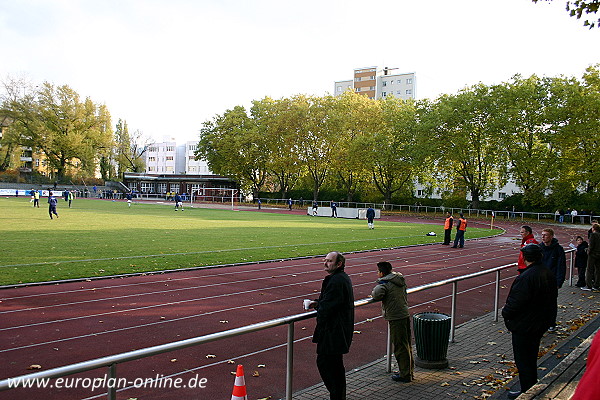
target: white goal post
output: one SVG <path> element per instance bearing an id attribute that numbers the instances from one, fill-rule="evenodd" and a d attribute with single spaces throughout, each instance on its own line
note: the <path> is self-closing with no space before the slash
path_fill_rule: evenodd
<path id="1" fill-rule="evenodd" d="M 190 197 L 190 206 L 193 206 L 194 201 L 199 202 L 207 201 L 208 202 L 223 202 L 230 201 L 231 203 L 232 210 L 234 209 L 234 205 L 235 199 L 238 189 L 230 188 L 207 188 L 203 187 L 203 188 L 192 189 Z"/>

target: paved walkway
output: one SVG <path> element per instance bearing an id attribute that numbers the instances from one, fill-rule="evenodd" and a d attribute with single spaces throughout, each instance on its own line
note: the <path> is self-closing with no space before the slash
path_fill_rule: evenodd
<path id="1" fill-rule="evenodd" d="M 426 370 L 415 366 L 415 381 L 407 384 L 393 382 L 385 371 L 386 363 L 384 358 L 355 369 L 347 373 L 348 390 L 348 400 L 428 399 L 506 399 L 507 389 L 519 389 L 517 378 L 512 378 L 515 372 L 510 333 L 506 330 L 501 316 L 499 322 L 494 322 L 492 313 L 463 324 L 456 329 L 456 341 L 449 344 L 448 351 L 449 368 L 442 370 Z M 600 325 L 600 294 L 582 291 L 574 287 L 563 287 L 559 292 L 558 330 L 554 333 L 547 333 L 542 340 L 542 350 L 545 354 L 539 361 L 539 377 L 545 375 L 584 340 L 595 332 Z M 322 383 L 295 393 L 293 399 L 298 400 L 330 399 L 328 393 Z"/>

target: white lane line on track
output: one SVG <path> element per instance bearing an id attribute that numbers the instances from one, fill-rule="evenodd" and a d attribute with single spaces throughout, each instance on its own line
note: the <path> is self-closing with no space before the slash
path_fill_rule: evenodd
<path id="1" fill-rule="evenodd" d="M 216 286 L 221 286 L 229 281 L 205 285 L 193 286 L 182 288 L 177 288 L 157 291 L 123 295 L 75 302 L 63 303 L 34 307 L 25 308 L 12 310 L 0 311 L 0 314 L 12 314 L 18 312 L 34 311 L 42 309 L 70 306 L 76 306 L 88 303 L 96 303 L 104 301 L 110 301 L 134 297 L 170 293 L 203 288 L 208 288 Z M 462 268 L 468 265 L 481 262 L 481 260 L 475 260 L 468 263 L 463 263 L 459 265 L 451 265 L 440 268 L 429 270 L 428 272 L 434 272 L 457 268 Z M 278 275 L 278 277 L 318 272 L 316 271 L 308 271 L 292 273 L 284 275 Z M 270 277 L 259 277 L 245 280 L 252 281 L 268 280 L 273 279 Z M 347 266 L 349 271 L 354 268 L 358 268 L 367 264 L 355 264 Z M 486 258 L 488 262 L 495 259 L 504 258 L 502 257 L 489 257 L 489 251 Z M 422 253 L 420 256 L 412 257 L 402 257 L 403 260 L 409 260 L 412 258 L 422 258 Z M 412 267 L 428 263 L 414 263 L 409 265 Z M 320 281 L 322 278 L 304 282 L 308 283 Z M 243 271 L 231 272 L 230 274 L 247 273 Z M 464 258 L 468 255 L 458 255 L 454 258 Z M 222 276 L 223 274 L 208 275 L 208 277 Z M 273 287 L 264 287 L 262 290 L 268 291 Z M 357 259 L 373 259 L 366 256 Z M 396 269 L 401 269 L 406 266 L 397 266 Z M 2 328 L 1 331 L 9 328 Z M 276 269 L 283 267 L 273 267 Z M 321 275 L 323 271 L 318 271 Z M 472 257 L 471 253 L 468 257 Z M 353 258 L 354 262 L 357 258 Z M 452 258 L 443 261 L 454 259 Z M 418 272 L 413 275 L 418 275 Z"/>
<path id="2" fill-rule="evenodd" d="M 223 276 L 241 274 L 245 274 L 253 272 L 259 272 L 267 270 L 280 270 L 283 268 L 289 268 L 304 267 L 323 263 L 317 259 L 311 259 L 311 262 L 306 262 L 296 265 L 277 266 L 265 268 L 259 268 L 251 270 L 232 271 L 224 272 L 221 269 L 220 272 L 209 275 L 171 279 L 157 280 L 149 282 L 143 282 L 119 285 L 106 286 L 102 286 L 65 291 L 49 292 L 37 294 L 18 296 L 0 298 L 0 300 L 5 301 L 17 299 L 39 297 L 64 294 L 66 293 L 70 294 L 80 292 L 97 292 L 101 290 L 105 290 L 123 287 L 130 287 L 144 285 L 151 285 L 176 282 L 180 281 L 196 279 L 203 279 L 218 276 Z M 423 258 L 423 248 L 410 247 L 405 249 L 397 249 L 402 251 L 402 257 L 396 257 L 397 260 L 409 260 L 417 258 Z M 352 260 L 371 259 L 375 253 L 357 253 L 365 256 L 352 257 Z M 458 258 L 472 258 L 474 254 L 470 253 L 467 254 L 457 254 L 452 257 L 446 257 L 447 260 Z M 486 255 L 496 252 L 504 252 L 505 249 L 501 248 L 485 252 Z M 416 254 L 410 258 L 405 255 L 411 255 Z M 354 267 L 350 265 L 347 267 L 351 268 Z M 477 256 L 479 253 L 475 253 Z"/>

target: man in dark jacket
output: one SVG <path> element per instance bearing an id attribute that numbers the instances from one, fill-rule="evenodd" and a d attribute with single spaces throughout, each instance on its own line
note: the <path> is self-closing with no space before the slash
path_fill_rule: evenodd
<path id="1" fill-rule="evenodd" d="M 541 263 L 542 257 L 542 250 L 540 245 L 530 244 L 521 249 L 525 259 L 526 267 L 516 278 L 512 285 L 502 312 L 506 327 L 512 334 L 512 343 L 515 361 L 519 374 L 521 390 L 509 392 L 508 397 L 514 399 L 534 385 L 537 381 L 537 357 L 541 339 L 544 333 L 555 321 L 557 310 L 557 301 L 558 289 L 555 276 L 550 270 Z"/>
<path id="2" fill-rule="evenodd" d="M 586 289 L 589 290 L 600 291 L 600 225 L 596 223 L 592 227 L 592 233 L 590 236 L 587 265 L 585 278 L 586 282 Z"/>
<path id="3" fill-rule="evenodd" d="M 377 262 L 379 279 L 371 294 L 373 299 L 377 301 L 382 300 L 382 313 L 385 320 L 388 321 L 390 330 L 390 338 L 393 345 L 394 355 L 398 364 L 399 373 L 392 376 L 392 380 L 399 382 L 411 382 L 414 378 L 414 364 L 411 341 L 410 317 L 407 300 L 407 288 L 404 276 L 400 273 L 392 271 L 392 265 L 388 262 Z"/>
<path id="4" fill-rule="evenodd" d="M 566 259 L 564 250 L 555 237 L 553 229 L 549 228 L 542 229 L 542 243 L 540 243 L 543 255 L 542 263 L 555 275 L 557 287 L 561 288 L 564 282 L 566 273 Z"/>
<path id="5" fill-rule="evenodd" d="M 366 217 L 368 222 L 368 225 L 369 229 L 374 229 L 374 221 L 375 215 L 375 211 L 371 206 L 367 209 L 366 213 Z"/>
<path id="6" fill-rule="evenodd" d="M 320 297 L 309 306 L 317 310 L 317 322 L 312 341 L 317 344 L 317 367 L 325 385 L 329 392 L 331 400 L 346 400 L 346 387 L 345 368 L 343 362 L 343 354 L 349 353 L 354 327 L 354 300 L 351 280 L 344 271 L 345 265 L 345 259 L 343 255 L 337 252 L 330 252 L 325 259 L 324 266 L 329 275 L 323 280 Z"/>

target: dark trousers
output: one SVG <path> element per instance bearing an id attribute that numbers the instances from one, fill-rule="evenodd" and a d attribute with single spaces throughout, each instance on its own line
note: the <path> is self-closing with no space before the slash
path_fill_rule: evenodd
<path id="1" fill-rule="evenodd" d="M 400 377 L 404 379 L 413 380 L 414 378 L 414 361 L 412 351 L 411 339 L 410 318 L 409 317 L 399 320 L 389 320 L 390 332 L 390 337 L 394 350 L 394 355 L 398 364 Z"/>
<path id="2" fill-rule="evenodd" d="M 586 272 L 585 278 L 586 284 L 588 288 L 592 288 L 592 287 L 596 288 L 600 287 L 600 257 L 594 254 L 590 254 L 588 257 Z"/>
<path id="3" fill-rule="evenodd" d="M 453 247 L 463 247 L 464 245 L 464 237 L 465 231 L 461 230 L 457 230 L 456 233 L 454 241 Z"/>
<path id="4" fill-rule="evenodd" d="M 452 229 L 445 229 L 444 234 L 444 240 L 443 244 L 445 245 L 449 245 L 451 241 L 451 235 Z"/>
<path id="5" fill-rule="evenodd" d="M 581 266 L 579 266 L 577 267 L 578 273 L 578 280 L 576 284 L 577 287 L 582 287 L 586 286 L 586 266 L 585 264 Z"/>
<path id="6" fill-rule="evenodd" d="M 530 388 L 536 384 L 537 380 L 537 359 L 541 338 L 543 336 L 543 332 L 532 334 L 519 334 L 512 332 L 512 343 L 515 362 L 519 375 L 519 379 L 522 392 L 526 392 Z"/>
<path id="7" fill-rule="evenodd" d="M 343 354 L 337 354 L 331 355 L 329 354 L 317 354 L 317 366 L 321 377 L 330 394 L 330 400 L 346 400 L 346 385 L 345 368 L 343 362 Z"/>

